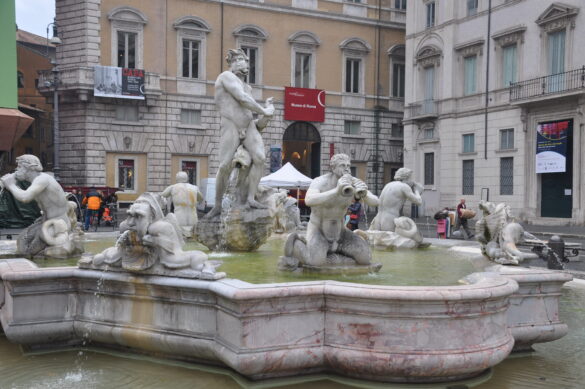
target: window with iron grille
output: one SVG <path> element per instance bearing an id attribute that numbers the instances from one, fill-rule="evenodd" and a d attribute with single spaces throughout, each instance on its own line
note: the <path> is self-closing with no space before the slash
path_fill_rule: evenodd
<path id="1" fill-rule="evenodd" d="M 135 161 L 132 159 L 118 159 L 118 187 L 124 190 L 135 190 Z"/>
<path id="2" fill-rule="evenodd" d="M 434 185 L 434 153 L 425 153 L 424 156 L 424 185 Z"/>
<path id="3" fill-rule="evenodd" d="M 474 160 L 463 160 L 462 163 L 462 195 L 474 195 Z"/>
<path id="4" fill-rule="evenodd" d="M 188 179 L 188 183 L 192 184 L 193 185 L 197 185 L 197 161 L 192 161 L 184 160 L 182 161 L 181 162 L 181 170 L 187 173 Z"/>
<path id="5" fill-rule="evenodd" d="M 500 195 L 513 195 L 513 157 L 506 157 L 504 158 L 500 158 Z"/>
<path id="6" fill-rule="evenodd" d="M 500 150 L 506 150 L 513 149 L 514 147 L 514 129 L 503 129 L 501 130 L 500 131 Z"/>

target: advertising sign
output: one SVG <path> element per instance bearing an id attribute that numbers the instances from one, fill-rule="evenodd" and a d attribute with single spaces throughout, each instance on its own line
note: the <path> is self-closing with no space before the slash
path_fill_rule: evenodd
<path id="1" fill-rule="evenodd" d="M 94 96 L 101 97 L 106 97 L 132 99 L 144 99 L 144 70 L 140 69 L 134 69 L 104 66 L 94 66 Z"/>
<path id="2" fill-rule="evenodd" d="M 543 123 L 539 123 L 537 127 L 536 152 L 536 173 L 557 173 L 566 171 L 566 160 L 568 135 L 571 124 L 570 120 L 559 121 Z"/>
<path id="3" fill-rule="evenodd" d="M 284 119 L 294 121 L 324 122 L 325 116 L 325 91 L 317 89 L 285 87 L 285 106 Z"/>

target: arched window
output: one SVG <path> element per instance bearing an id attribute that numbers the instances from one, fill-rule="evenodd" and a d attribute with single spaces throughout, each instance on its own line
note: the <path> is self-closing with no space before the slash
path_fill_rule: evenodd
<path id="1" fill-rule="evenodd" d="M 127 68 L 136 68 L 143 69 L 143 40 L 144 42 L 143 32 L 144 26 L 148 20 L 144 14 L 136 8 L 125 6 L 115 8 L 108 13 L 108 18 L 111 23 L 111 35 L 112 39 L 111 58 L 112 66 Z"/>

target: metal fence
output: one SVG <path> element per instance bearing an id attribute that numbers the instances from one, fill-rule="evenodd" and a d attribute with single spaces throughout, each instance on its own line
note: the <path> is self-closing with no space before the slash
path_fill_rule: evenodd
<path id="1" fill-rule="evenodd" d="M 525 99 L 563 93 L 581 89 L 585 89 L 585 66 L 581 67 L 583 68 L 546 76 L 520 82 L 512 83 L 509 89 L 511 102 Z"/>

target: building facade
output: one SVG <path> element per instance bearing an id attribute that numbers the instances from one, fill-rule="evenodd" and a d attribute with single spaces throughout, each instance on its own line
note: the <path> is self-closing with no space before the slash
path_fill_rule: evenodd
<path id="1" fill-rule="evenodd" d="M 351 156 L 356 175 L 364 179 L 375 190 L 380 191 L 393 170 L 402 165 L 402 129 L 404 82 L 404 24 L 406 13 L 402 1 L 348 2 L 325 0 L 246 1 L 213 1 L 171 0 L 164 2 L 146 2 L 135 0 L 56 0 L 56 19 L 63 44 L 56 49 L 59 73 L 61 181 L 69 185 L 104 185 L 120 188 L 119 201 L 128 203 L 145 191 L 159 191 L 173 182 L 176 171 L 187 170 L 193 183 L 200 184 L 202 179 L 215 176 L 218 163 L 216 153 L 219 136 L 219 118 L 213 102 L 215 78 L 227 68 L 224 57 L 228 48 L 242 48 L 250 55 L 251 69 L 248 79 L 258 102 L 274 95 L 277 110 L 274 118 L 263 133 L 267 157 L 273 152 L 281 153 L 283 162 L 290 161 L 305 174 L 315 176 L 326 170 L 331 152 L 344 152 Z M 94 69 L 95 65 L 145 69 L 145 100 L 130 100 L 94 96 Z M 284 120 L 284 87 L 298 87 L 324 90 L 326 95 L 325 121 L 321 122 Z M 43 90 L 50 97 L 50 87 Z M 267 158 L 266 173 L 270 170 Z"/>
<path id="2" fill-rule="evenodd" d="M 423 213 L 429 215 L 446 206 L 453 207 L 464 197 L 473 208 L 482 199 L 509 204 L 517 217 L 527 222 L 561 224 L 585 224 L 584 171 L 582 152 L 585 100 L 585 56 L 578 39 L 585 34 L 585 14 L 582 0 L 570 0 L 559 3 L 551 1 L 505 0 L 463 0 L 449 1 L 415 0 L 408 3 L 406 42 L 405 149 L 405 166 L 413 166 L 417 180 L 425 184 Z M 565 149 L 559 152 L 565 164 L 552 170 L 542 154 L 551 144 Z"/>

